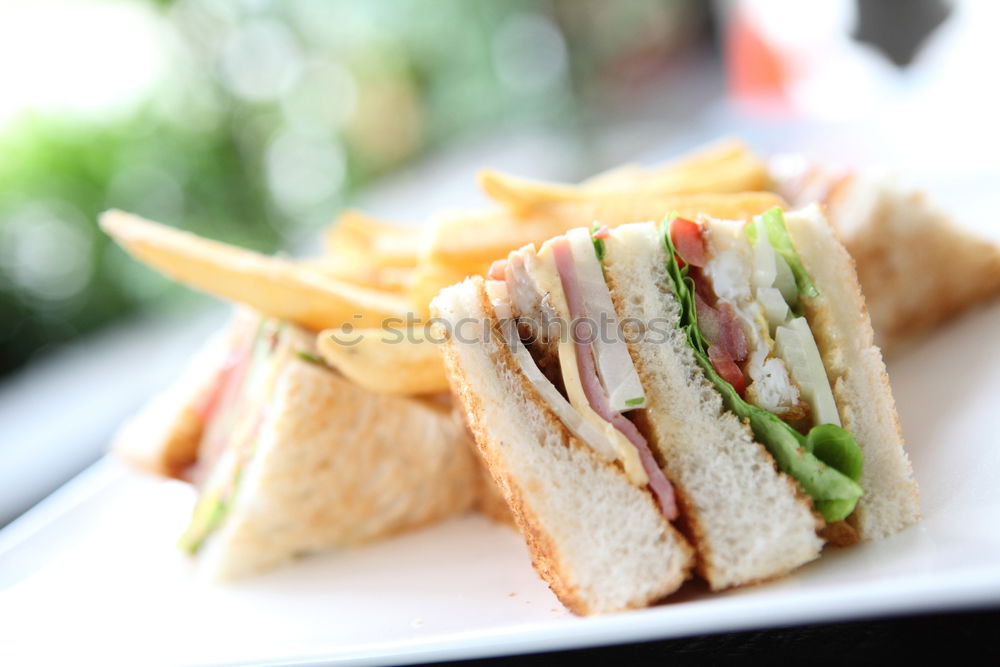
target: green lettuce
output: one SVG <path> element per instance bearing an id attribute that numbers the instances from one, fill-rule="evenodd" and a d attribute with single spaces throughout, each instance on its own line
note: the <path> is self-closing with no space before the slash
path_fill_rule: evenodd
<path id="1" fill-rule="evenodd" d="M 596 256 L 599 261 L 603 261 L 606 252 L 605 243 L 603 239 L 593 236 L 602 228 L 595 223 L 591 229 L 591 237 L 594 247 Z"/>
<path id="2" fill-rule="evenodd" d="M 298 358 L 312 364 L 322 366 L 326 366 L 326 362 L 319 356 L 305 350 L 298 349 L 294 352 Z"/>
<path id="3" fill-rule="evenodd" d="M 681 306 L 680 327 L 684 332 L 700 366 L 722 396 L 726 407 L 750 425 L 756 439 L 767 448 L 782 471 L 794 478 L 812 499 L 817 510 L 827 522 L 842 520 L 852 512 L 863 492 L 859 483 L 862 459 L 861 452 L 851 433 L 838 426 L 829 424 L 815 426 L 804 436 L 778 417 L 743 400 L 733 386 L 718 375 L 708 358 L 706 341 L 698 327 L 694 281 L 688 274 L 688 267 L 681 268 L 677 260 L 678 255 L 670 237 L 670 222 L 676 215 L 672 214 L 663 221 L 661 232 L 668 255 L 667 271 Z M 791 259 L 785 259 L 795 274 L 800 293 L 806 296 L 817 296 L 818 292 L 791 246 L 780 210 L 772 209 L 759 218 L 769 218 L 771 226 L 763 223 L 771 240 L 771 229 L 777 222 L 791 252 Z M 776 245 L 777 251 L 785 257 L 785 253 Z M 799 272 L 804 276 L 800 283 Z"/>
<path id="4" fill-rule="evenodd" d="M 237 461 L 228 479 L 223 482 L 217 482 L 211 487 L 202 490 L 196 503 L 190 523 L 178 541 L 179 548 L 192 555 L 196 554 L 207 540 L 219 527 L 228 514 L 241 481 L 243 471 L 255 450 L 257 433 L 253 432 L 250 436 L 254 439 L 246 456 Z M 260 369 L 263 361 L 267 359 L 284 327 L 283 320 L 269 332 L 267 325 L 269 321 L 261 318 L 254 333 L 251 345 L 251 358 L 244 383 L 239 390 L 244 393 L 248 382 Z M 245 442 L 230 443 L 231 447 L 244 446 Z"/>
<path id="5" fill-rule="evenodd" d="M 799 296 L 813 298 L 820 295 L 804 267 L 790 239 L 781 209 L 775 207 L 755 217 L 752 223 L 746 226 L 746 233 L 752 243 L 755 243 L 758 236 L 762 233 L 766 234 L 768 240 L 777 253 L 785 260 L 793 274 Z"/>
<path id="6" fill-rule="evenodd" d="M 191 521 L 188 527 L 177 543 L 180 549 L 191 555 L 195 555 L 207 539 L 217 528 L 228 513 L 229 507 L 229 499 L 223 495 L 220 491 L 216 490 L 198 499 Z"/>

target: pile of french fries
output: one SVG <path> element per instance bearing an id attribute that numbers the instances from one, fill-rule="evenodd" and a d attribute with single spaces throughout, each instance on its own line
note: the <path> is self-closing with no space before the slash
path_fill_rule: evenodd
<path id="1" fill-rule="evenodd" d="M 744 144 L 732 140 L 717 143 L 654 169 L 629 164 L 598 175 L 576 186 L 527 180 L 489 170 L 480 171 L 477 181 L 496 206 L 489 210 L 441 212 L 420 226 L 381 221 L 354 210 L 345 211 L 323 236 L 323 255 L 305 261 L 270 257 L 203 238 L 118 211 L 109 211 L 101 217 L 102 228 L 138 259 L 189 286 L 250 306 L 265 314 L 285 319 L 317 332 L 319 350 L 325 362 L 356 383 L 375 392 L 403 395 L 423 395 L 447 391 L 447 381 L 436 341 L 426 335 L 429 302 L 443 288 L 476 274 L 485 274 L 491 263 L 523 245 L 541 242 L 575 227 L 597 224 L 612 227 L 623 223 L 661 219 L 672 211 L 689 218 L 701 215 L 730 219 L 747 219 L 784 202 L 771 191 L 767 168 Z"/>

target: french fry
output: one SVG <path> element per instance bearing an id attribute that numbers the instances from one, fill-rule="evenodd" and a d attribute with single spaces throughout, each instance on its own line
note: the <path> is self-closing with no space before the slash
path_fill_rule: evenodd
<path id="1" fill-rule="evenodd" d="M 606 189 L 631 188 L 661 177 L 669 177 L 676 178 L 680 175 L 695 186 L 694 192 L 723 192 L 728 190 L 714 189 L 711 184 L 713 178 L 708 172 L 738 161 L 751 161 L 763 168 L 763 163 L 753 155 L 746 144 L 738 139 L 724 138 L 701 147 L 690 153 L 681 156 L 656 167 L 643 167 L 639 165 L 626 165 L 604 172 L 580 184 L 590 191 Z M 744 183 L 738 190 L 755 190 L 764 188 L 766 183 L 758 182 L 755 177 L 753 182 Z"/>
<path id="2" fill-rule="evenodd" d="M 416 265 L 416 249 L 420 230 L 414 226 L 398 225 L 377 219 L 357 210 L 350 209 L 343 212 L 336 221 L 324 234 L 325 255 L 332 259 L 380 267 L 412 267 Z"/>
<path id="3" fill-rule="evenodd" d="M 371 265 L 357 258 L 336 259 L 325 256 L 300 261 L 299 263 L 327 277 L 356 285 L 370 287 L 375 289 L 392 293 L 404 293 L 409 287 L 412 282 L 416 267 L 398 267 L 390 266 L 382 267 Z"/>
<path id="4" fill-rule="evenodd" d="M 526 244 L 547 239 L 560 233 L 559 222 L 537 216 L 527 221 L 515 221 L 507 210 L 471 212 L 446 212 L 434 217 L 426 229 L 418 265 L 413 275 L 409 291 L 410 299 L 420 314 L 427 315 L 429 303 L 442 288 L 459 282 L 467 276 L 484 274 L 494 260 L 505 257 L 512 250 Z"/>
<path id="5" fill-rule="evenodd" d="M 478 178 L 481 189 L 489 196 L 519 218 L 525 218 L 547 206 L 574 201 L 584 201 L 593 196 L 617 196 L 652 197 L 671 194 L 722 193 L 762 190 L 768 187 L 769 181 L 766 165 L 750 153 L 744 144 L 731 140 L 718 143 L 657 168 L 647 169 L 633 165 L 626 165 L 600 175 L 580 185 L 559 184 L 524 179 L 490 170 L 479 171 Z"/>
<path id="6" fill-rule="evenodd" d="M 586 199 L 561 203 L 546 207 L 540 211 L 560 233 L 583 224 L 595 224 L 613 227 L 631 222 L 648 221 L 658 221 L 673 211 L 683 217 L 694 218 L 703 215 L 721 219 L 746 220 L 775 206 L 785 206 L 784 201 L 778 195 L 768 192 L 743 192 L 718 194 L 704 193 L 657 195 L 641 195 L 610 193 L 594 195 Z"/>
<path id="7" fill-rule="evenodd" d="M 268 315 L 289 320 L 312 330 L 339 327 L 346 323 L 361 327 L 380 326 L 387 318 L 402 317 L 410 310 L 408 301 L 399 296 L 331 279 L 314 270 L 287 260 L 268 256 L 203 238 L 119 211 L 108 211 L 100 216 L 100 226 L 134 257 L 180 282 L 221 297 L 246 304 Z"/>
<path id="8" fill-rule="evenodd" d="M 409 295 L 417 311 L 426 316 L 428 302 L 443 288 L 456 283 L 470 275 L 485 274 L 492 261 L 506 257 L 509 252 L 529 243 L 540 243 L 575 227 L 599 224 L 614 227 L 624 223 L 661 219 L 672 211 L 690 219 L 702 214 L 722 219 L 747 219 L 775 206 L 785 206 L 781 197 L 768 192 L 635 196 L 610 193 L 592 194 L 586 198 L 540 206 L 530 218 L 517 220 L 508 211 L 454 212 L 437 216 L 426 230 L 419 265 L 413 275 Z"/>
<path id="9" fill-rule="evenodd" d="M 613 197 L 638 199 L 701 193 L 732 193 L 765 189 L 768 184 L 768 175 L 763 164 L 751 158 L 738 158 L 701 173 L 692 173 L 688 171 L 666 171 L 638 176 L 633 171 L 628 179 L 618 177 L 613 183 L 595 187 L 567 185 L 527 180 L 490 170 L 481 170 L 478 175 L 480 187 L 486 194 L 509 210 L 517 218 L 527 218 L 553 205 L 587 202 L 595 198 Z"/>
<path id="10" fill-rule="evenodd" d="M 464 261 L 456 266 L 443 261 L 427 260 L 415 270 L 408 294 L 416 312 L 422 317 L 428 316 L 430 302 L 443 288 L 460 282 L 469 276 L 485 274 L 493 260 L 477 264 Z"/>
<path id="11" fill-rule="evenodd" d="M 507 210 L 471 212 L 447 212 L 434 216 L 426 230 L 420 257 L 421 265 L 429 260 L 443 263 L 458 269 L 470 269 L 506 256 L 507 252 L 522 245 L 543 240 L 560 233 L 559 224 L 539 214 L 518 221 Z M 587 222 L 578 222 L 577 226 Z"/>
<path id="12" fill-rule="evenodd" d="M 527 217 L 538 208 L 556 203 L 578 200 L 587 196 L 587 190 L 579 186 L 526 179 L 488 169 L 482 169 L 477 174 L 477 179 L 480 189 L 489 197 L 512 213 L 516 217 L 523 218 Z"/>
<path id="13" fill-rule="evenodd" d="M 712 169 L 731 160 L 753 156 L 747 145 L 741 140 L 733 138 L 723 138 L 700 147 L 690 152 L 656 167 L 646 169 L 646 176 L 655 176 L 663 172 L 684 171 L 704 171 Z"/>
<path id="14" fill-rule="evenodd" d="M 354 382 L 374 392 L 386 394 L 407 395 L 429 394 L 448 391 L 448 383 L 441 353 L 436 343 L 427 339 L 423 328 L 418 325 L 406 328 L 356 329 L 349 331 L 334 329 L 323 331 L 317 337 L 318 349 L 324 360 Z"/>
<path id="15" fill-rule="evenodd" d="M 599 173 L 583 181 L 581 185 L 589 189 L 599 189 L 603 188 L 624 186 L 635 183 L 648 174 L 648 170 L 640 165 L 631 163 L 618 166 Z"/>
<path id="16" fill-rule="evenodd" d="M 640 192 L 652 194 L 683 193 L 719 193 L 766 190 L 771 183 L 765 163 L 746 153 L 708 168 L 657 170 L 647 175 L 635 186 L 616 187 L 615 192 Z"/>
<path id="17" fill-rule="evenodd" d="M 729 219 L 747 219 L 772 207 L 785 204 L 781 198 L 769 192 L 744 192 L 744 193 L 637 196 L 617 194 L 593 194 L 586 198 L 560 202 L 541 207 L 531 217 L 518 220 L 505 210 L 473 213 L 454 213 L 438 216 L 427 229 L 421 256 L 421 268 L 428 263 L 441 263 L 457 269 L 469 271 L 503 257 L 512 250 L 529 243 L 538 243 L 575 227 L 597 223 L 613 227 L 624 223 L 660 219 L 672 211 L 691 218 L 701 213 L 714 217 Z"/>

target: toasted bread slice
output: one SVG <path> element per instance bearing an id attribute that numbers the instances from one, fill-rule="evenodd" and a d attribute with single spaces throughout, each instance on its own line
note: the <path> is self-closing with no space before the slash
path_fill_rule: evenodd
<path id="1" fill-rule="evenodd" d="M 1000 296 L 1000 245 L 958 226 L 922 192 L 902 185 L 893 177 L 873 170 L 852 172 L 832 166 L 809 164 L 800 158 L 786 156 L 775 160 L 771 168 L 774 187 L 797 207 L 817 202 L 826 204 L 829 222 L 856 263 L 857 276 L 864 294 L 876 341 L 886 355 L 895 353 L 914 340 L 947 322 L 966 310 Z"/>
<path id="2" fill-rule="evenodd" d="M 242 476 L 234 503 L 218 532 L 208 540 L 199 556 L 199 568 L 212 579 L 230 579 L 262 571 L 300 555 L 327 549 L 355 546 L 466 512 L 476 499 L 478 471 L 462 426 L 449 408 L 427 401 L 375 394 L 362 390 L 324 366 L 293 358 L 283 368 L 266 414 L 255 453 Z"/>
<path id="3" fill-rule="evenodd" d="M 188 467 L 195 462 L 205 422 L 200 408 L 218 381 L 231 341 L 232 327 L 213 335 L 188 363 L 177 380 L 169 387 L 149 400 L 142 409 L 119 428 L 112 441 L 111 451 L 135 468 L 158 475 L 181 478 Z"/>
<path id="4" fill-rule="evenodd" d="M 680 309 L 665 269 L 668 259 L 654 223 L 637 223 L 616 228 L 605 241 L 604 270 L 620 320 L 637 317 L 659 329 L 629 342 L 629 349 L 646 393 L 646 409 L 634 411 L 637 425 L 657 452 L 665 471 L 677 490 L 686 532 L 698 547 L 698 571 L 715 590 L 781 576 L 818 556 L 823 543 L 816 533 L 822 523 L 794 480 L 777 471 L 773 460 L 763 446 L 755 442 L 750 428 L 723 407 L 721 396 L 705 377 L 678 325 Z"/>
<path id="5" fill-rule="evenodd" d="M 857 266 L 858 277 L 865 295 L 878 343 L 889 349 L 898 349 L 906 342 L 947 322 L 963 311 L 1000 295 L 1000 246 L 958 227 L 921 192 L 902 188 L 891 181 L 854 175 L 840 181 L 828 198 L 829 215 Z"/>
<path id="6" fill-rule="evenodd" d="M 483 334 L 472 341 L 451 332 L 446 347 L 446 363 L 455 396 L 464 409 L 477 444 L 527 543 L 536 569 L 562 602 L 578 614 L 602 613 L 645 606 L 675 591 L 687 577 L 693 558 L 693 549 L 664 517 L 650 493 L 631 484 L 621 468 L 597 457 L 590 448 L 574 438 L 545 404 L 516 365 L 508 348 L 493 328 L 496 321 L 481 278 L 473 278 L 444 290 L 431 304 L 436 316 L 453 325 L 464 322 Z"/>
<path id="7" fill-rule="evenodd" d="M 849 520 L 863 540 L 887 537 L 919 519 L 918 490 L 907 455 L 881 352 L 874 344 L 872 326 L 851 256 L 837 240 L 834 231 L 823 216 L 817 204 L 785 217 L 795 248 L 819 292 L 819 297 L 803 300 L 808 320 L 822 357 L 844 427 L 854 436 L 864 455 L 861 484 L 865 491 Z"/>
<path id="8" fill-rule="evenodd" d="M 198 571 L 209 579 L 226 580 L 261 572 L 297 556 L 319 550 L 354 546 L 465 512 L 478 498 L 482 474 L 465 427 L 448 401 L 387 396 L 364 390 L 321 363 L 313 362 L 315 336 L 286 323 L 281 329 L 280 344 L 287 352 L 279 362 L 273 388 L 263 402 L 248 401 L 235 428 L 245 429 L 247 419 L 261 419 L 248 461 L 213 450 L 216 434 L 226 441 L 230 422 L 216 423 L 202 405 L 207 395 L 219 393 L 220 372 L 233 351 L 257 325 L 260 315 L 241 309 L 228 328 L 215 337 L 193 360 L 180 380 L 121 430 L 113 451 L 131 464 L 159 474 L 178 477 L 191 473 L 204 484 L 224 465 L 223 478 L 238 479 L 233 496 L 226 500 L 223 519 L 196 548 Z"/>

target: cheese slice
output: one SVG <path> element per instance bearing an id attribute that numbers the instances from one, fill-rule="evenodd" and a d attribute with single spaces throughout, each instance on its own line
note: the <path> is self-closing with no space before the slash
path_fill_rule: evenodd
<path id="1" fill-rule="evenodd" d="M 584 392 L 580 378 L 575 346 L 568 331 L 562 331 L 558 351 L 563 382 L 571 405 L 590 423 L 607 437 L 617 450 L 617 457 L 630 481 L 637 486 L 645 486 L 649 480 L 640 460 L 638 450 L 628 439 L 609 422 L 596 413 L 591 407 Z M 525 253 L 525 268 L 543 294 L 547 295 L 550 304 L 565 328 L 570 324 L 569 310 L 551 251 L 546 244 L 538 253 Z"/>

